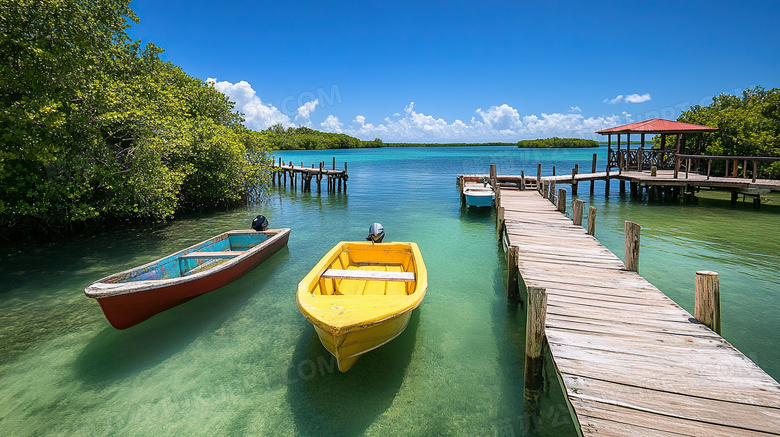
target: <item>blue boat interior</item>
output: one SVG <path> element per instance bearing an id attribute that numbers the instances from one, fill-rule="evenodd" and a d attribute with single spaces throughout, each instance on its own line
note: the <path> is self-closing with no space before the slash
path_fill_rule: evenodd
<path id="1" fill-rule="evenodd" d="M 249 234 L 222 235 L 181 252 L 171 255 L 152 264 L 146 265 L 129 271 L 119 277 L 117 282 L 124 282 L 169 279 L 190 275 L 210 268 L 230 260 L 231 257 L 222 256 L 208 257 L 182 257 L 197 252 L 244 252 L 266 240 L 271 237 L 262 233 Z"/>

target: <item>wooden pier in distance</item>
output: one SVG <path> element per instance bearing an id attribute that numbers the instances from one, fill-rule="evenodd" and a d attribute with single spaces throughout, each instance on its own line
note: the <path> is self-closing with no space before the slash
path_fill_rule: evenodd
<path id="1" fill-rule="evenodd" d="M 529 305 L 529 319 L 542 319 L 542 345 L 545 338 L 574 420 L 581 435 L 608 436 L 738 436 L 780 435 L 780 385 L 772 378 L 718 334 L 700 322 L 637 273 L 623 269 L 625 264 L 579 224 L 575 224 L 537 191 L 501 187 L 496 196 L 499 235 L 508 247 L 509 267 L 516 268 L 529 294 L 541 291 L 547 305 L 540 314 Z M 538 384 L 526 380 L 526 393 Z M 509 271 L 511 285 L 515 272 Z"/>
<path id="2" fill-rule="evenodd" d="M 334 156 L 331 168 L 327 169 L 324 160 L 317 164 L 311 164 L 311 167 L 304 166 L 302 162 L 297 166 L 292 162 L 285 163 L 280 157 L 277 164 L 271 166 L 273 172 L 272 177 L 272 184 L 282 186 L 286 186 L 288 178 L 293 189 L 297 188 L 298 181 L 300 181 L 301 188 L 304 192 L 311 191 L 312 181 L 315 181 L 317 186 L 317 192 L 321 193 L 321 182 L 323 178 L 326 179 L 327 193 L 333 193 L 342 191 L 346 192 L 348 176 L 347 169 L 347 162 L 344 162 L 344 169 L 336 169 L 336 161 Z"/>

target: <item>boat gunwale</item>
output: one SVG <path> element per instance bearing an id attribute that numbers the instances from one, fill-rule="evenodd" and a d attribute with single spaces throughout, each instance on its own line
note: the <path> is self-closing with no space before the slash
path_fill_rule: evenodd
<path id="1" fill-rule="evenodd" d="M 104 277 L 89 284 L 84 290 L 84 294 L 89 298 L 98 299 L 158 289 L 199 280 L 222 271 L 235 267 L 290 233 L 291 228 L 277 228 L 264 231 L 244 230 L 230 230 L 217 235 L 168 255 L 145 264 L 127 269 Z M 189 275 L 163 279 L 154 279 L 124 282 L 113 282 L 109 280 L 158 263 L 168 258 L 176 258 L 194 251 L 190 249 L 215 241 L 226 238 L 232 235 L 251 234 L 270 234 L 270 237 L 256 245 L 244 251 L 240 251 L 241 254 L 215 266 Z"/>

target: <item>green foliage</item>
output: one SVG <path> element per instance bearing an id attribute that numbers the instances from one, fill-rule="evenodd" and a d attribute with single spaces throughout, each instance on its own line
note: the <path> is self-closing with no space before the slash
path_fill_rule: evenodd
<path id="1" fill-rule="evenodd" d="M 356 138 L 340 133 L 328 133 L 314 130 L 307 127 L 292 127 L 285 129 L 281 124 L 277 124 L 261 132 L 261 137 L 264 145 L 270 150 L 299 150 L 340 149 L 370 147 L 381 147 L 382 142 L 378 139 L 371 141 L 362 141 Z"/>
<path id="2" fill-rule="evenodd" d="M 553 138 L 529 140 L 522 140 L 517 143 L 519 148 L 585 148 L 598 147 L 599 143 L 595 140 L 591 140 L 575 138 L 567 138 L 551 137 Z"/>
<path id="3" fill-rule="evenodd" d="M 57 230 L 104 218 L 165 220 L 180 210 L 236 203 L 270 177 L 264 167 L 271 160 L 257 133 L 246 130 L 229 100 L 210 85 L 187 75 L 179 68 L 158 58 L 162 50 L 150 44 L 143 49 L 125 35 L 126 21 L 137 21 L 126 0 L 102 1 L 30 1 L 13 0 L 0 2 L 0 135 L 0 191 L 6 194 L 0 200 L 0 234 L 18 233 L 32 227 Z"/>
<path id="4" fill-rule="evenodd" d="M 711 104 L 704 107 L 696 105 L 681 114 L 677 121 L 717 127 L 719 132 L 713 134 L 704 134 L 702 140 L 702 153 L 707 155 L 724 156 L 759 156 L 780 157 L 780 89 L 775 88 L 767 90 L 759 86 L 742 92 L 742 97 L 724 94 L 714 97 Z M 776 179 L 780 178 L 780 162 L 769 164 L 759 164 L 759 177 Z M 660 142 L 657 136 L 654 141 Z"/>

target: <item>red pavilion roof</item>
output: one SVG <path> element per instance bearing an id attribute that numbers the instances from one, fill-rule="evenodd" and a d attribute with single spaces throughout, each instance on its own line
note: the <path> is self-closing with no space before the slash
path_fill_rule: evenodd
<path id="1" fill-rule="evenodd" d="M 649 133 L 653 134 L 668 133 L 715 132 L 717 128 L 674 121 L 656 118 L 648 120 L 642 121 L 602 130 L 595 132 L 598 134 L 613 134 L 636 133 Z"/>

